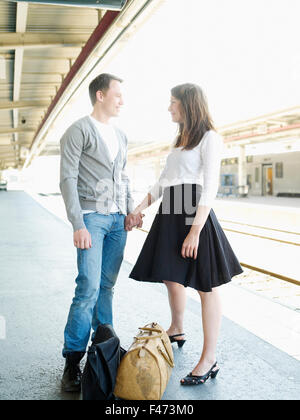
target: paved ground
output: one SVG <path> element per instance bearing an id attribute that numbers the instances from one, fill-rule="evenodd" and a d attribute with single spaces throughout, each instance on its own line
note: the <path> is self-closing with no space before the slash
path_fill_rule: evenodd
<path id="1" fill-rule="evenodd" d="M 60 392 L 60 380 L 64 362 L 60 355 L 63 342 L 63 331 L 74 288 L 76 254 L 72 242 L 71 228 L 42 207 L 24 192 L 13 191 L 0 194 L 0 307 L 1 325 L 6 324 L 6 335 L 0 332 L 0 400 L 60 400 L 81 398 Z M 300 399 L 300 362 L 269 344 L 225 317 L 223 321 L 218 351 L 218 361 L 222 369 L 216 380 L 194 388 L 187 388 L 179 386 L 179 379 L 189 372 L 199 356 L 202 343 L 200 307 L 195 300 L 189 298 L 186 316 L 186 330 L 188 341 L 182 350 L 174 349 L 176 366 L 164 396 L 164 400 L 204 400 L 275 399 L 281 400 Z M 121 340 L 122 346 L 126 348 L 130 345 L 138 327 L 152 321 L 157 321 L 167 328 L 170 320 L 166 292 L 162 285 L 142 284 L 127 278 L 132 265 L 124 261 L 119 277 L 115 293 L 115 328 Z"/>

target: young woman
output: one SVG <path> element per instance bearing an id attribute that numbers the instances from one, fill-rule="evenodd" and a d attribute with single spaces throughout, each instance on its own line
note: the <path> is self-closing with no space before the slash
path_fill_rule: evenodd
<path id="1" fill-rule="evenodd" d="M 216 349 L 222 314 L 217 287 L 230 281 L 233 276 L 241 273 L 242 269 L 212 209 L 212 205 L 218 191 L 221 156 L 223 145 L 222 137 L 215 131 L 209 112 L 206 99 L 200 87 L 193 84 L 185 84 L 173 88 L 171 92 L 171 103 L 169 109 L 173 121 L 179 124 L 179 133 L 159 179 L 142 202 L 133 213 L 137 215 L 163 195 L 162 201 L 149 233 L 134 267 L 128 277 L 139 281 L 156 282 L 164 282 L 167 287 L 172 318 L 171 326 L 167 331 L 172 342 L 177 342 L 179 348 L 186 342 L 183 325 L 186 298 L 185 287 L 192 287 L 198 291 L 202 304 L 202 317 L 204 344 L 200 360 L 191 373 L 181 380 L 181 385 L 196 385 L 204 383 L 209 377 L 215 377 L 219 370 L 216 360 Z"/>

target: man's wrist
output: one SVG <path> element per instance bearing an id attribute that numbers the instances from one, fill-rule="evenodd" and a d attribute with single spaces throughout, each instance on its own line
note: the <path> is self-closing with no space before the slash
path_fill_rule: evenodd
<path id="1" fill-rule="evenodd" d="M 76 233 L 87 229 L 86 228 L 86 227 L 81 227 L 83 228 L 80 228 L 73 232 Z"/>
<path id="2" fill-rule="evenodd" d="M 73 229 L 74 233 L 77 231 L 82 229 L 86 229 L 86 227 L 83 221 L 79 220 L 80 221 L 73 222 Z"/>

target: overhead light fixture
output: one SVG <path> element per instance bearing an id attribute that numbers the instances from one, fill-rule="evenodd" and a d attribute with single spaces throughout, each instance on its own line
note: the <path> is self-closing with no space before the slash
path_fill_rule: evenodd
<path id="1" fill-rule="evenodd" d="M 66 1 L 60 0 L 5 0 L 8 1 L 12 1 L 20 3 L 48 4 L 49 5 L 72 6 L 82 7 L 95 8 L 103 9 L 108 10 L 114 10 L 121 11 L 126 4 L 127 0 L 64 0 Z"/>
<path id="2" fill-rule="evenodd" d="M 0 79 L 6 79 L 6 62 L 5 58 L 0 56 Z"/>

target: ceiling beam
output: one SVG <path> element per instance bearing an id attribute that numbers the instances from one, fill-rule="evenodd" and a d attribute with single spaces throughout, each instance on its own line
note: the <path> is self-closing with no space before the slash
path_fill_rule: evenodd
<path id="1" fill-rule="evenodd" d="M 21 47 L 25 49 L 41 48 L 60 47 L 82 47 L 90 36 L 87 34 L 50 33 L 13 33 L 5 32 L 1 33 L 0 44 L 0 51 L 14 49 Z"/>
<path id="2" fill-rule="evenodd" d="M 63 76 L 69 72 L 67 71 L 51 71 L 53 72 L 45 71 L 46 72 L 38 71 L 28 71 L 30 72 L 24 71 L 23 74 L 26 75 L 58 75 Z"/>
<path id="3" fill-rule="evenodd" d="M 9 1 L 27 3 L 48 4 L 52 5 L 67 6 L 74 6 L 88 8 L 99 8 L 107 10 L 116 10 L 120 11 L 126 5 L 126 0 L 7 0 Z"/>
<path id="4" fill-rule="evenodd" d="M 42 56 L 25 56 L 24 54 L 23 59 L 23 63 L 24 61 L 28 62 L 32 62 L 31 63 L 36 61 L 38 65 L 41 61 L 44 62 L 48 62 L 46 61 L 53 62 L 59 62 L 64 64 L 68 63 L 69 67 L 71 67 L 74 63 L 76 61 L 76 57 L 70 57 L 66 56 L 66 57 Z M 0 59 L 3 59 L 7 61 L 15 61 L 15 55 L 3 54 L 0 51 Z M 20 49 L 24 50 L 24 47 L 20 47 L 15 50 L 16 51 Z M 5 85 L 12 85 L 12 83 L 8 83 Z M 33 73 L 27 72 L 25 73 L 29 74 Z M 61 75 L 61 72 L 57 73 Z"/>
<path id="5" fill-rule="evenodd" d="M 17 4 L 16 29 L 17 34 L 18 33 L 22 33 L 26 32 L 27 21 L 28 9 L 28 4 L 19 2 Z"/>
<path id="6" fill-rule="evenodd" d="M 15 158 L 15 150 L 10 148 L 11 149 L 8 149 L 0 148 L 0 159 L 3 156 L 10 155 L 10 154 L 14 156 Z"/>
<path id="7" fill-rule="evenodd" d="M 26 86 L 29 87 L 51 87 L 58 85 L 59 85 L 62 83 L 57 81 L 58 82 L 22 82 L 22 87 Z M 8 83 L 6 84 L 0 83 L 0 88 L 5 89 L 9 88 L 9 89 L 13 87 L 13 83 Z"/>
<path id="8" fill-rule="evenodd" d="M 30 101 L 1 101 L 0 104 L 0 111 L 3 110 L 21 109 L 34 108 L 45 108 L 49 106 L 49 101 L 45 100 L 32 100 Z"/>
<path id="9" fill-rule="evenodd" d="M 3 153 L 0 154 L 0 159 L 13 158 L 15 158 L 15 153 L 13 152 L 10 153 L 6 152 L 5 153 L 1 154 Z"/>
<path id="10" fill-rule="evenodd" d="M 64 62 L 72 60 L 76 60 L 76 57 L 72 57 L 64 56 L 66 57 L 50 56 L 39 56 L 29 55 L 25 56 L 24 55 L 24 60 L 29 61 L 36 61 L 34 60 L 41 61 L 64 61 Z"/>
<path id="11" fill-rule="evenodd" d="M 28 128 L 16 127 L 14 128 L 0 128 L 0 135 L 7 135 L 21 133 L 35 133 L 36 129 L 32 128 Z M 14 143 L 15 145 L 15 142 Z"/>
<path id="12" fill-rule="evenodd" d="M 18 144 L 18 145 L 26 147 L 30 147 L 30 146 L 29 142 L 21 141 L 17 141 L 19 142 L 12 142 L 12 145 Z"/>

